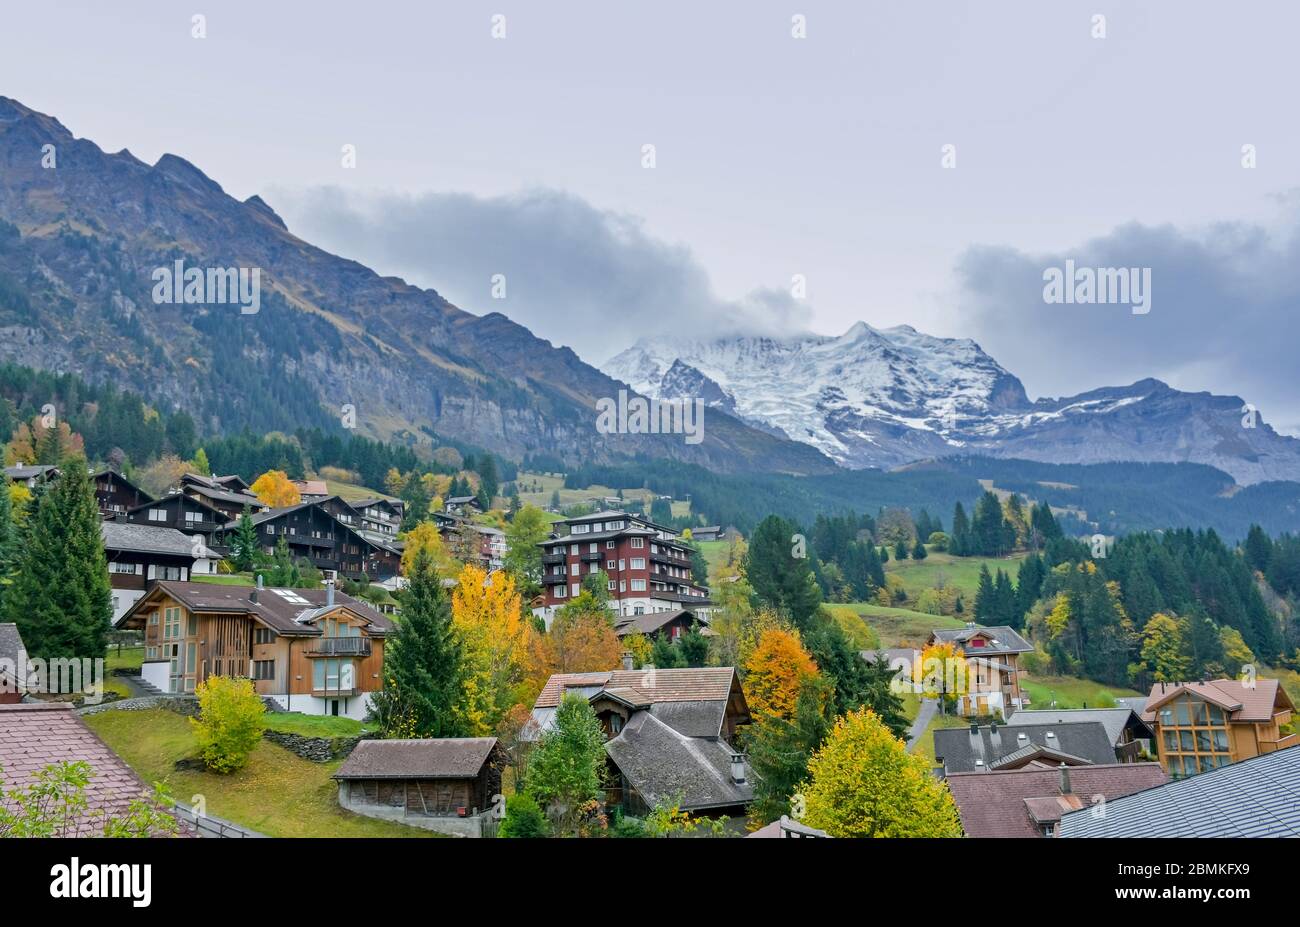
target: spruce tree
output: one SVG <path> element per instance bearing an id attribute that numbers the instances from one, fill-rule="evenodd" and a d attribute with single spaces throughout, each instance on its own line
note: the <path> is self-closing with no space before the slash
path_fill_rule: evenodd
<path id="1" fill-rule="evenodd" d="M 900 539 L 895 543 L 894 554 L 894 559 L 900 562 L 908 558 L 909 552 L 908 547 L 904 540 Z"/>
<path id="2" fill-rule="evenodd" d="M 815 579 L 813 567 L 807 554 L 796 542 L 802 536 L 794 523 L 771 514 L 754 531 L 744 562 L 744 573 L 760 603 L 786 612 L 798 627 L 806 627 L 821 603 L 821 591 Z"/>
<path id="3" fill-rule="evenodd" d="M 996 594 L 993 579 L 985 563 L 980 570 L 976 595 L 974 604 L 975 618 L 979 623 L 986 625 L 996 623 Z"/>
<path id="4" fill-rule="evenodd" d="M 51 487 L 39 493 L 24 534 L 22 549 L 16 560 L 14 579 L 4 598 L 5 615 L 16 624 L 31 656 L 97 658 L 105 654 L 112 615 L 112 597 L 101 531 L 101 520 L 84 457 L 74 456 L 62 461 L 61 474 Z"/>
<path id="5" fill-rule="evenodd" d="M 917 560 L 924 560 L 929 555 L 921 538 L 918 537 L 917 541 L 911 552 L 912 559 Z"/>
<path id="6" fill-rule="evenodd" d="M 238 571 L 249 571 L 254 568 L 259 544 L 257 533 L 252 521 L 249 507 L 245 506 L 238 522 L 234 536 L 231 542 L 232 561 Z"/>
<path id="7" fill-rule="evenodd" d="M 15 563 L 20 547 L 17 526 L 15 522 L 12 501 L 8 486 L 0 486 L 0 614 L 4 614 L 3 601 L 15 568 Z"/>
<path id="8" fill-rule="evenodd" d="M 966 556 L 970 554 L 969 545 L 969 527 L 968 518 L 962 505 L 959 501 L 955 507 L 952 527 L 950 549 L 954 556 Z"/>
<path id="9" fill-rule="evenodd" d="M 468 735 L 453 709 L 460 697 L 463 679 L 461 650 L 453 630 L 451 604 L 427 550 L 420 549 L 408 577 L 409 584 L 402 594 L 397 633 L 385 645 L 384 688 L 373 697 L 375 712 L 385 736 L 426 738 L 459 737 Z"/>

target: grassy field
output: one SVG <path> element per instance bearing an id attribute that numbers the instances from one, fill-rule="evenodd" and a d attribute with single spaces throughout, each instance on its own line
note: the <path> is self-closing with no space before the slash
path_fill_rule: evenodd
<path id="1" fill-rule="evenodd" d="M 712 584 L 718 574 L 719 568 L 725 564 L 730 543 L 724 540 L 696 542 L 709 568 L 709 576 Z"/>
<path id="2" fill-rule="evenodd" d="M 322 715 L 308 715 L 297 712 L 270 712 L 265 715 L 266 727 L 271 730 L 311 737 L 337 737 L 354 736 L 374 727 L 351 718 Z"/>
<path id="3" fill-rule="evenodd" d="M 998 568 L 1010 572 L 1013 582 L 1020 563 L 1027 554 L 1020 553 L 1005 558 L 955 557 L 946 553 L 935 552 L 920 561 L 910 559 L 901 561 L 891 559 L 885 566 L 886 573 L 897 577 L 902 582 L 910 600 L 915 598 L 922 590 L 935 588 L 944 583 L 960 589 L 966 606 L 972 605 L 978 586 L 978 578 L 982 566 L 987 565 L 990 573 L 995 576 Z"/>
<path id="4" fill-rule="evenodd" d="M 1048 709 L 1053 707 L 1068 709 L 1087 707 L 1092 708 L 1113 707 L 1115 697 L 1138 697 L 1146 694 L 1129 689 L 1107 685 L 1090 680 L 1072 677 L 1046 676 L 1032 676 L 1022 673 L 1020 681 L 1021 688 L 1029 696 L 1031 703 L 1028 707 L 1032 709 Z"/>
<path id="5" fill-rule="evenodd" d="M 617 496 L 619 488 L 599 485 L 594 485 L 581 489 L 566 489 L 563 477 L 527 471 L 519 471 L 516 482 L 521 501 L 543 508 L 551 505 L 553 494 L 558 490 L 561 507 L 585 503 L 593 499 Z M 623 496 L 626 501 L 641 501 L 648 508 L 655 497 L 654 493 L 643 488 L 633 488 L 623 487 Z M 690 514 L 690 503 L 685 501 L 673 501 L 672 506 L 673 516 L 685 516 Z"/>
<path id="6" fill-rule="evenodd" d="M 962 628 L 966 622 L 954 617 L 928 614 L 903 608 L 882 606 L 870 603 L 850 603 L 844 607 L 849 608 L 862 617 L 878 636 L 882 649 L 909 646 L 922 647 L 933 629 Z"/>
<path id="7" fill-rule="evenodd" d="M 365 486 L 332 480 L 325 480 L 327 489 L 331 494 L 339 496 L 348 502 L 352 502 L 379 497 L 394 498 L 386 494 Z"/>
<path id="8" fill-rule="evenodd" d="M 189 802 L 192 796 L 204 796 L 209 813 L 274 837 L 409 837 L 432 836 L 429 832 L 391 822 L 372 819 L 342 810 L 337 803 L 337 785 L 329 778 L 342 761 L 323 764 L 311 762 L 265 740 L 257 746 L 246 769 L 224 776 L 206 772 L 178 771 L 172 767 L 176 760 L 195 755 L 195 741 L 186 718 L 168 710 L 148 711 L 108 711 L 86 717 L 85 722 L 147 782 L 164 782 L 177 799 Z"/>
<path id="9" fill-rule="evenodd" d="M 116 646 L 110 645 L 106 655 L 106 672 L 110 673 L 119 668 L 131 670 L 138 674 L 144 658 L 144 646 L 121 648 L 120 653 Z"/>

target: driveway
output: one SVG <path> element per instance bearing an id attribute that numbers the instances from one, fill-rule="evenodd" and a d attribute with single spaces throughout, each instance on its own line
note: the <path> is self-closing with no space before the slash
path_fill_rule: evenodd
<path id="1" fill-rule="evenodd" d="M 938 701 L 933 698 L 923 698 L 920 705 L 917 716 L 910 729 L 906 746 L 909 753 L 918 742 L 938 710 Z"/>

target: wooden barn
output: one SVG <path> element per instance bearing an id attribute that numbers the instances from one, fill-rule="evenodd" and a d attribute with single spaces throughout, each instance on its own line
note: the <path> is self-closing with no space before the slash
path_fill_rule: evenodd
<path id="1" fill-rule="evenodd" d="M 502 761 L 497 738 L 475 738 L 362 740 L 332 778 L 339 781 L 339 804 L 355 813 L 395 820 L 436 830 L 478 835 L 484 818 L 493 809 L 495 797 L 500 793 Z"/>

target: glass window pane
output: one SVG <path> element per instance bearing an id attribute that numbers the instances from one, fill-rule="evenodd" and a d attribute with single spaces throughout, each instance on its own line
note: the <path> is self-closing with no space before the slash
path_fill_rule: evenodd
<path id="1" fill-rule="evenodd" d="M 1203 756 L 1199 758 L 1199 771 L 1206 772 L 1214 768 L 1213 758 L 1209 756 Z"/>
<path id="2" fill-rule="evenodd" d="M 1229 740 L 1227 731 L 1221 729 L 1212 731 L 1214 746 L 1214 750 L 1225 753 L 1229 752 Z"/>
<path id="3" fill-rule="evenodd" d="M 1208 708 L 1210 723 L 1214 725 L 1222 725 L 1225 723 L 1222 711 L 1216 706 L 1210 705 Z"/>
<path id="4" fill-rule="evenodd" d="M 1166 751 L 1177 751 L 1179 744 L 1177 730 L 1163 729 L 1164 746 Z"/>
<path id="5" fill-rule="evenodd" d="M 1189 730 L 1183 730 L 1179 732 L 1180 734 L 1180 748 L 1185 752 L 1195 752 L 1193 732 Z"/>
<path id="6" fill-rule="evenodd" d="M 1179 700 L 1175 705 L 1175 710 L 1176 724 L 1180 726 L 1187 726 L 1190 722 L 1188 702 L 1186 698 Z"/>
<path id="7" fill-rule="evenodd" d="M 1199 701 L 1192 701 L 1190 704 L 1192 715 L 1193 723 L 1197 725 L 1204 725 L 1208 723 L 1207 707 L 1206 703 Z"/>
<path id="8" fill-rule="evenodd" d="M 1207 753 L 1211 751 L 1211 740 L 1210 731 L 1206 730 L 1199 730 L 1195 732 L 1197 751 Z"/>

